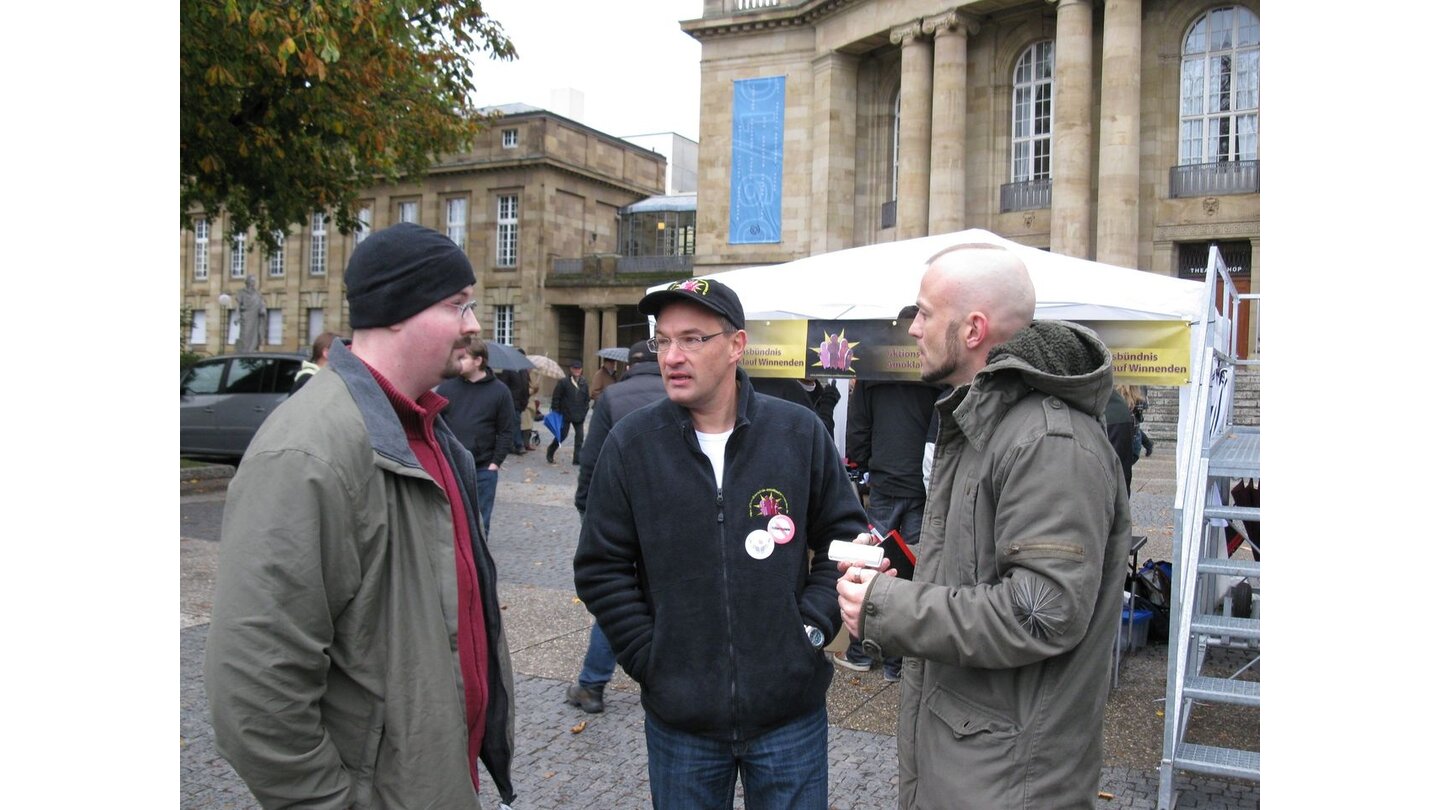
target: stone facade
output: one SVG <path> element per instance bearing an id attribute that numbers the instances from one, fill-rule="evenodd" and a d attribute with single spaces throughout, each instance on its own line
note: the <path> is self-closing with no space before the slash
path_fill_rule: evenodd
<path id="1" fill-rule="evenodd" d="M 617 306 L 637 303 L 649 278 L 600 281 L 575 278 L 553 290 L 546 288 L 556 260 L 616 252 L 619 210 L 665 189 L 666 163 L 663 155 L 537 108 L 509 104 L 467 153 L 440 158 L 423 179 L 409 183 L 376 185 L 360 196 L 375 230 L 401 221 L 403 212 L 414 211 L 415 222 L 448 234 L 452 224 L 477 273 L 477 314 L 486 338 L 508 337 L 511 343 L 561 360 L 582 355 L 592 360 L 599 348 L 618 344 Z M 283 267 L 272 276 L 270 258 L 248 238 L 250 248 L 238 276 L 232 277 L 230 236 L 225 212 L 208 216 L 208 241 L 199 239 L 194 229 L 180 232 L 180 305 L 188 312 L 205 311 L 206 339 L 189 345 L 194 352 L 220 354 L 225 314 L 218 296 L 239 291 L 247 274 L 255 276 L 268 309 L 280 312 L 280 343 L 262 342 L 262 350 L 309 350 L 312 310 L 319 310 L 323 329 L 348 336 L 350 329 L 342 272 L 357 244 L 355 234 L 341 235 L 330 222 L 321 226 L 326 251 L 312 273 L 311 229 L 296 229 L 285 238 Z M 512 259 L 500 248 L 501 212 L 515 198 L 514 223 L 519 232 Z M 207 257 L 205 278 L 197 278 L 197 245 Z"/>
<path id="2" fill-rule="evenodd" d="M 1203 196 L 1175 196 L 1170 173 L 1180 160 L 1181 63 L 1186 36 L 1210 11 L 1237 6 L 1259 15 L 1259 0 L 1206 2 L 1202 0 L 838 0 L 705 0 L 703 18 L 681 22 L 684 29 L 702 43 L 700 153 L 695 274 L 790 260 L 843 248 L 977 227 L 1038 248 L 1173 276 L 1179 274 L 1179 246 L 1216 240 L 1249 244 L 1248 291 L 1260 292 L 1258 154 L 1253 185 L 1234 184 Z M 732 81 L 785 76 L 781 242 L 774 244 L 729 244 Z M 1003 188 L 1012 182 L 1012 132 L 1016 67 L 1027 50 L 1041 41 L 1055 43 L 1048 204 L 1002 207 Z M 1256 349 L 1256 324 L 1250 323 L 1250 345 Z"/>

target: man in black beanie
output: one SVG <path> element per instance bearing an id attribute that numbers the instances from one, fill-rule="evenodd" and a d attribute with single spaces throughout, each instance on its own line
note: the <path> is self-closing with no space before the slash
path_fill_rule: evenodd
<path id="1" fill-rule="evenodd" d="M 404 222 L 374 233 L 357 247 L 345 274 L 354 342 L 333 342 L 327 366 L 269 417 L 255 437 L 228 490 L 205 673 L 217 747 L 265 807 L 476 807 L 482 761 L 503 803 L 512 802 L 513 678 L 497 597 L 495 567 L 481 530 L 474 459 L 439 416 L 447 401 L 430 389 L 459 372 L 469 337 L 479 333 L 472 297 L 475 275 L 463 251 L 441 233 Z"/>

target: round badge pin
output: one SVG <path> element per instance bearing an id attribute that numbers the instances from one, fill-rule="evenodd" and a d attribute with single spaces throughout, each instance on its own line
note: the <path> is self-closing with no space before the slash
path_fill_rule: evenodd
<path id="1" fill-rule="evenodd" d="M 787 515 L 781 514 L 771 518 L 767 527 L 769 536 L 778 544 L 788 543 L 795 535 L 795 525 L 793 519 Z"/>
<path id="2" fill-rule="evenodd" d="M 747 535 L 745 545 L 747 552 L 753 559 L 762 560 L 768 558 L 773 552 L 775 543 L 767 531 L 757 529 Z"/>

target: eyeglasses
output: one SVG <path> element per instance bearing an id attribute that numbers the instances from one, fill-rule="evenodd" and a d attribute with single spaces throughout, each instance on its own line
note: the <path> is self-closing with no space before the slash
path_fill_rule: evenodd
<path id="1" fill-rule="evenodd" d="M 647 347 L 658 355 L 665 354 L 671 347 L 678 347 L 682 352 L 689 353 L 697 351 L 708 341 L 723 334 L 728 334 L 727 329 L 708 335 L 687 335 L 674 339 L 662 337 L 646 340 Z"/>
<path id="2" fill-rule="evenodd" d="M 466 314 L 468 313 L 476 317 L 478 322 L 478 316 L 475 316 L 475 311 L 478 306 L 478 301 L 473 300 L 460 304 L 449 302 L 443 302 L 448 305 L 456 308 L 459 319 L 463 324 Z"/>

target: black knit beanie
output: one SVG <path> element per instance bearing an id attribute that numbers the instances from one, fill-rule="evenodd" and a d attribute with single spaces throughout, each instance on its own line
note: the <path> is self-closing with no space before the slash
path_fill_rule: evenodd
<path id="1" fill-rule="evenodd" d="M 356 329 L 388 326 L 404 320 L 475 283 L 475 275 L 466 255 L 452 240 L 437 231 L 412 223 L 403 222 L 372 233 L 355 249 L 344 274 L 351 326 Z"/>

